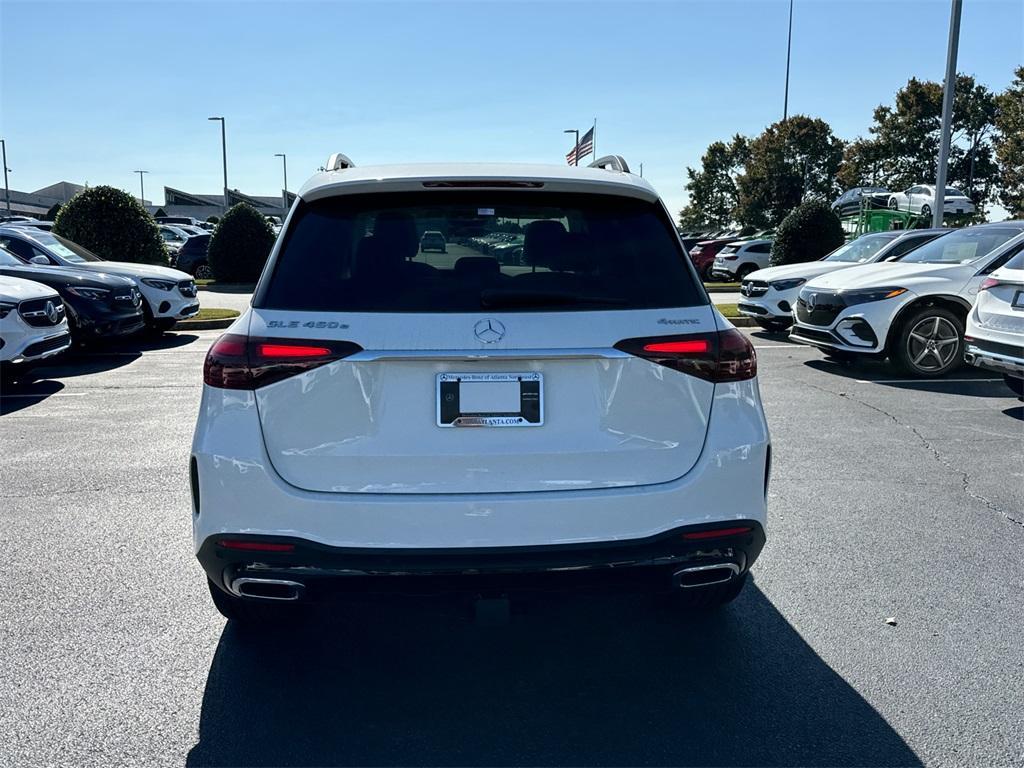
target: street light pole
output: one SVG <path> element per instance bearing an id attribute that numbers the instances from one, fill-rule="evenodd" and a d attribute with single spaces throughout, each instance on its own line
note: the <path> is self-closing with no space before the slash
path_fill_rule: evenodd
<path id="1" fill-rule="evenodd" d="M 787 53 L 784 98 L 784 108 L 783 121 L 787 120 L 788 112 L 788 93 L 790 69 L 792 30 L 793 4 L 793 0 L 790 0 L 789 11 L 788 40 L 787 38 Z"/>
<path id="2" fill-rule="evenodd" d="M 288 202 L 287 189 L 288 185 L 287 180 L 287 170 L 286 153 L 275 153 L 275 157 L 282 157 L 283 166 L 284 184 L 282 197 L 283 199 L 283 207 L 282 224 L 284 217 L 288 212 Z"/>
<path id="3" fill-rule="evenodd" d="M 571 133 L 575 135 L 574 165 L 578 167 L 578 162 L 579 158 L 578 154 L 579 148 L 579 129 L 567 129 L 562 132 L 567 133 Z"/>
<path id="4" fill-rule="evenodd" d="M 6 206 L 7 215 L 11 216 L 11 211 L 10 194 L 8 182 L 8 169 L 6 161 L 6 143 L 4 139 L 0 139 L 0 149 L 2 149 L 2 159 L 4 178 L 4 182 Z"/>
<path id="5" fill-rule="evenodd" d="M 962 0 L 952 0 L 947 57 L 946 73 L 944 87 L 940 150 L 939 154 L 934 204 L 935 208 L 932 212 L 932 227 L 941 227 L 943 223 L 945 189 L 947 176 L 947 168 L 951 139 L 951 125 L 955 88 L 960 22 L 962 6 Z"/>
<path id="6" fill-rule="evenodd" d="M 150 172 L 147 170 L 136 170 L 135 173 L 139 174 L 140 178 L 140 203 L 145 207 L 144 188 L 144 175 Z"/>
<path id="7" fill-rule="evenodd" d="M 221 122 L 222 142 L 223 170 L 223 190 L 224 204 L 223 202 L 224 213 L 226 213 L 229 207 L 228 181 L 227 172 L 226 145 L 226 130 L 224 117 L 209 117 L 209 121 L 217 121 Z"/>

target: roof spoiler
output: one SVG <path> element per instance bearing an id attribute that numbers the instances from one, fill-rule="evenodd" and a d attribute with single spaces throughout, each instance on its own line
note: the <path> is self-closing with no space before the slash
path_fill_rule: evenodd
<path id="1" fill-rule="evenodd" d="M 330 155 L 324 170 L 331 171 L 336 171 L 356 167 L 353 161 L 345 155 L 341 153 L 334 153 Z"/>
<path id="2" fill-rule="evenodd" d="M 607 155 L 595 160 L 589 164 L 588 168 L 594 168 L 625 173 L 630 173 L 629 167 L 624 158 L 618 155 Z"/>

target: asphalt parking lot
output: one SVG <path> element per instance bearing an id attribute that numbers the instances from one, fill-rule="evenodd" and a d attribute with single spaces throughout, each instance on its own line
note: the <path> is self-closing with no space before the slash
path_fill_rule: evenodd
<path id="1" fill-rule="evenodd" d="M 1024 409 L 997 380 L 969 369 L 937 382 L 904 381 L 880 364 L 845 366 L 826 361 L 815 351 L 753 332 L 775 457 L 768 544 L 741 599 L 714 616 L 680 617 L 647 600 L 550 597 L 515 606 L 509 626 L 478 626 L 460 605 L 442 603 L 353 607 L 260 639 L 235 631 L 215 612 L 191 549 L 186 461 L 200 393 L 203 354 L 218 332 L 197 332 L 90 353 L 40 369 L 38 381 L 5 387 L 0 395 L 0 535 L 4 552 L 0 594 L 0 761 L 1 765 L 590 765 L 1019 765 L 1023 763 L 1024 625 Z"/>

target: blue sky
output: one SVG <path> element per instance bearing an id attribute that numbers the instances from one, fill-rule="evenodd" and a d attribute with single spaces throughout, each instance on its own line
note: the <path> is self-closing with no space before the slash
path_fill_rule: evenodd
<path id="1" fill-rule="evenodd" d="M 116 185 L 138 193 L 137 168 L 148 169 L 146 196 L 161 203 L 163 185 L 210 194 L 221 190 L 220 130 L 207 116 L 227 117 L 229 185 L 251 194 L 277 194 L 281 187 L 280 151 L 288 154 L 290 188 L 295 190 L 333 151 L 344 151 L 358 164 L 412 161 L 479 160 L 561 162 L 572 141 L 561 130 L 598 123 L 598 151 L 622 154 L 656 186 L 674 212 L 685 203 L 684 166 L 696 164 L 708 142 L 737 133 L 755 134 L 782 115 L 788 0 L 692 2 L 412 2 L 206 2 L 58 3 L 0 0 L 0 131 L 7 140 L 11 187 L 29 191 L 60 180 Z M 845 139 L 866 132 L 875 105 L 888 102 L 910 76 L 938 80 L 943 77 L 949 12 L 948 1 L 795 0 L 789 112 L 822 117 Z M 1019 0 L 965 0 L 958 67 L 994 89 L 1003 89 L 1024 57 L 1024 4 Z"/>

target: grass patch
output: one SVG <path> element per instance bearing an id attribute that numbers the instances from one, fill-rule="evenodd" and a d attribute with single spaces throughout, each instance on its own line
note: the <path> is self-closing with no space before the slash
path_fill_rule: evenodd
<path id="1" fill-rule="evenodd" d="M 189 321 L 200 321 L 215 320 L 232 319 L 237 317 L 241 314 L 235 310 L 223 308 L 201 308 L 197 315 L 189 319 Z"/>
<path id="2" fill-rule="evenodd" d="M 740 288 L 740 283 L 736 282 L 705 282 L 704 285 L 707 290 L 738 291 Z"/>
<path id="3" fill-rule="evenodd" d="M 730 319 L 735 318 L 744 317 L 738 310 L 738 305 L 734 303 L 719 304 L 717 302 L 714 306 L 720 311 L 723 316 Z"/>
<path id="4" fill-rule="evenodd" d="M 209 286 L 215 284 L 215 280 L 211 278 L 212 279 L 195 279 L 196 286 Z"/>

